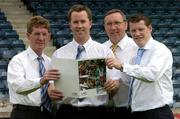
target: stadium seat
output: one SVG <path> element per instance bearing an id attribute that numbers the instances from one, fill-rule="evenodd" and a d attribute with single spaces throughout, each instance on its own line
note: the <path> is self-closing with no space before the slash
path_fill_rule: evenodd
<path id="1" fill-rule="evenodd" d="M 1 59 L 0 62 L 0 69 L 7 69 L 8 61 L 6 60 Z"/>
<path id="2" fill-rule="evenodd" d="M 0 55 L 0 58 L 7 60 L 10 60 L 13 56 L 17 54 L 18 53 L 14 50 L 7 50 L 3 51 Z"/>
<path id="3" fill-rule="evenodd" d="M 12 41 L 4 39 L 2 40 L 0 40 L 0 48 L 10 48 L 11 47 L 11 43 Z"/>
<path id="4" fill-rule="evenodd" d="M 15 30 L 10 31 L 6 32 L 5 33 L 5 37 L 8 38 L 14 38 L 19 39 L 19 36 Z"/>

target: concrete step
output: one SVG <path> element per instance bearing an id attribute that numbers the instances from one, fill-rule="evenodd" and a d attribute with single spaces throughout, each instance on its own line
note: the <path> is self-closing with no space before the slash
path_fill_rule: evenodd
<path id="1" fill-rule="evenodd" d="M 11 111 L 12 109 L 12 105 L 8 102 L 10 101 L 0 101 L 0 118 L 3 119 L 11 117 L 10 116 Z"/>
<path id="2" fill-rule="evenodd" d="M 19 15 L 12 14 L 8 14 L 6 15 L 9 20 L 13 20 L 17 22 L 18 23 L 22 23 L 20 22 L 25 23 L 26 23 L 28 19 L 32 17 L 33 15 L 29 13 L 27 14 L 17 14 Z M 18 17 L 19 17 L 19 18 L 18 19 Z"/>
<path id="3" fill-rule="evenodd" d="M 11 8 L 3 7 L 2 8 L 5 12 L 6 10 L 7 15 L 11 15 L 11 14 L 15 15 L 24 14 L 29 14 L 29 11 L 25 11 L 25 7 L 24 10 L 22 7 L 20 8 L 16 6 L 12 7 L 14 6 L 8 6 Z"/>
<path id="4" fill-rule="evenodd" d="M 53 52 L 57 49 L 56 48 L 52 46 L 48 46 L 50 47 L 46 47 L 44 51 L 44 52 L 47 56 L 52 57 Z"/>

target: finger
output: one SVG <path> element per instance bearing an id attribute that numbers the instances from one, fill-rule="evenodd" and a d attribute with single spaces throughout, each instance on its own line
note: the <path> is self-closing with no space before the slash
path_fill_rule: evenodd
<path id="1" fill-rule="evenodd" d="M 60 76 L 60 73 L 58 72 L 47 72 L 46 75 L 55 75 Z"/>
<path id="2" fill-rule="evenodd" d="M 54 100 L 60 100 L 64 97 L 55 96 L 51 96 L 50 98 Z"/>
<path id="3" fill-rule="evenodd" d="M 52 69 L 48 70 L 48 72 L 59 72 L 59 70 L 57 69 Z"/>

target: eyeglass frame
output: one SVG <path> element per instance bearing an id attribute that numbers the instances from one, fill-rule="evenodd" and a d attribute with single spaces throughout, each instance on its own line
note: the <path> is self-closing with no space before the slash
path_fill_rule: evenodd
<path id="1" fill-rule="evenodd" d="M 113 22 L 105 23 L 105 26 L 110 27 L 115 26 L 115 27 L 119 26 L 123 23 L 127 21 L 125 20 L 121 21 L 117 21 Z"/>

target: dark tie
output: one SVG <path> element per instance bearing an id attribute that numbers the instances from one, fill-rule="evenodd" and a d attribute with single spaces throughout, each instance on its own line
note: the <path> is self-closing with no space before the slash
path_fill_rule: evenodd
<path id="1" fill-rule="evenodd" d="M 128 106 L 130 106 L 132 100 L 132 96 L 133 84 L 135 79 L 133 77 L 130 82 L 129 92 L 128 97 Z M 141 59 L 145 50 L 146 49 L 139 48 L 137 54 L 136 58 L 135 59 L 135 64 L 140 64 Z"/>
<path id="2" fill-rule="evenodd" d="M 51 112 L 51 106 L 52 108 L 51 101 L 51 100 L 48 95 L 47 92 L 48 87 L 49 83 L 48 83 L 44 85 L 43 85 L 41 89 L 41 106 L 43 110 L 44 108 Z M 39 64 L 39 71 L 40 77 L 44 77 L 43 76 L 46 70 L 43 63 L 43 58 L 42 57 L 38 57 L 37 59 Z"/>
<path id="3" fill-rule="evenodd" d="M 81 59 L 82 57 L 82 53 L 85 49 L 83 45 L 79 45 L 77 49 L 77 52 L 76 59 Z"/>

